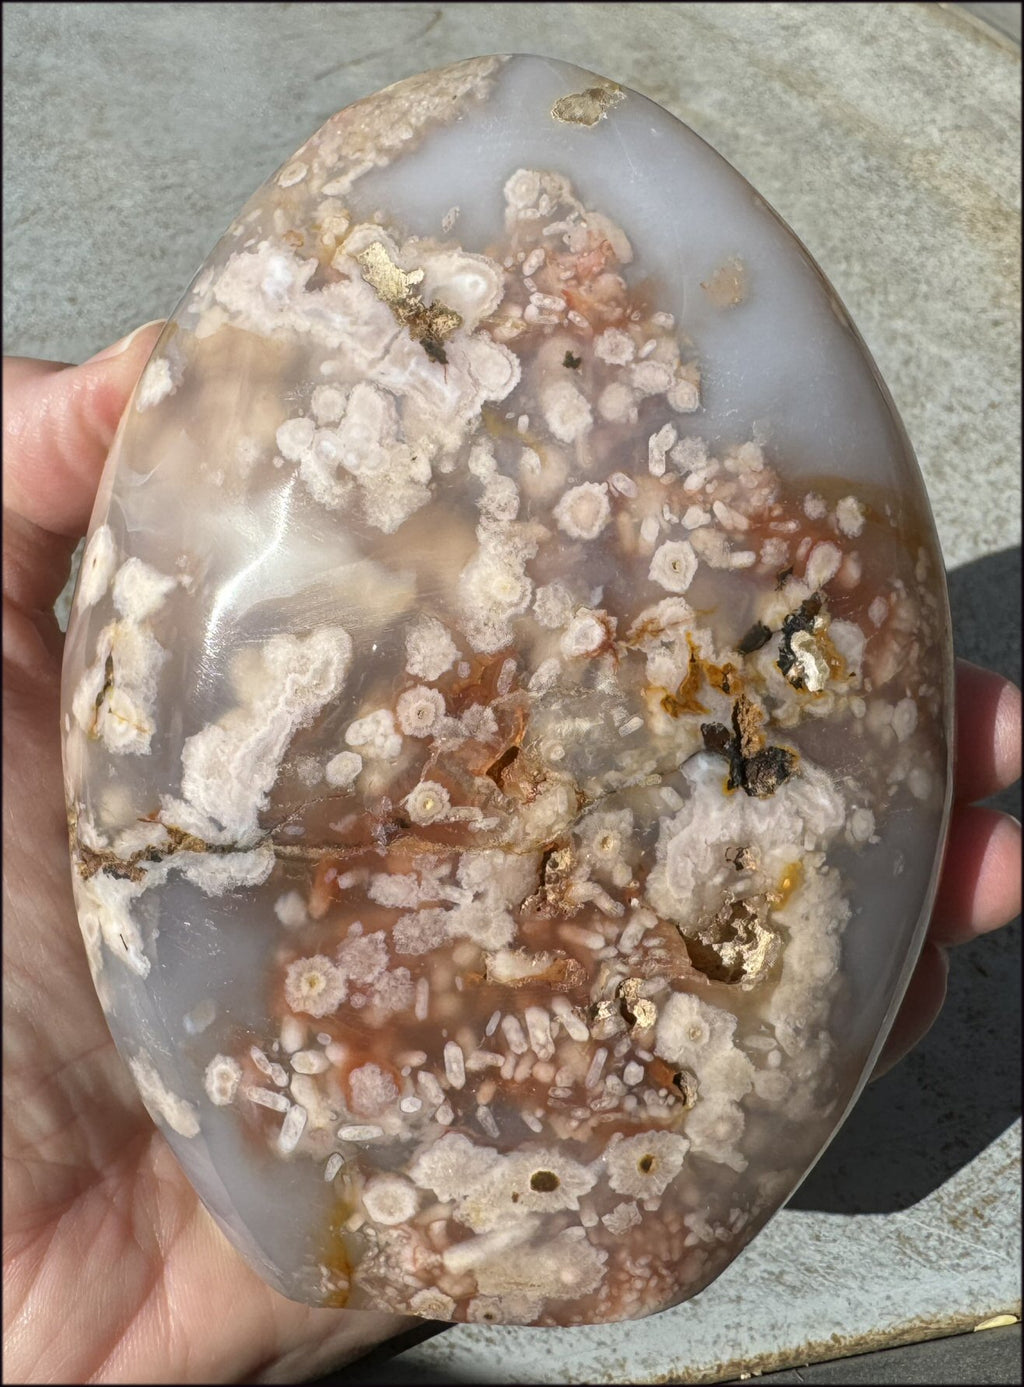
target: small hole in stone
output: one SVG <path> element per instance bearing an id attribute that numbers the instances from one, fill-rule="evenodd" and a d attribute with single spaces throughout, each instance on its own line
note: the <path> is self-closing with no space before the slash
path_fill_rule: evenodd
<path id="1" fill-rule="evenodd" d="M 551 1192 L 557 1189 L 560 1184 L 559 1177 L 553 1172 L 545 1170 L 538 1170 L 531 1175 L 530 1184 L 532 1189 L 537 1192 Z"/>
<path id="2" fill-rule="evenodd" d="M 502 788 L 502 775 L 509 769 L 520 754 L 520 749 L 518 745 L 512 745 L 503 752 L 492 764 L 486 772 L 487 776 L 500 788 Z"/>
<path id="3" fill-rule="evenodd" d="M 638 1161 L 638 1169 L 642 1174 L 646 1174 L 650 1173 L 654 1166 L 655 1160 L 654 1156 L 649 1153 L 642 1156 Z"/>

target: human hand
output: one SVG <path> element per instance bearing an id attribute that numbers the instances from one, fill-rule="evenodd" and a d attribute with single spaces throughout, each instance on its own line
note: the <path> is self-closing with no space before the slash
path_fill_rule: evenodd
<path id="1" fill-rule="evenodd" d="M 62 638 L 52 611 L 77 540 L 85 532 L 102 467 L 123 408 L 159 334 L 159 324 L 142 329 L 115 354 L 75 367 L 25 359 L 4 360 L 3 678 L 4 826 L 3 1268 L 5 1375 L 9 1382 L 296 1382 L 327 1371 L 419 1321 L 392 1314 L 304 1308 L 273 1291 L 237 1256 L 206 1211 L 147 1113 L 113 1044 L 91 983 L 72 898 L 58 730 Z"/>
<path id="2" fill-rule="evenodd" d="M 900 1009 L 875 1068 L 873 1079 L 883 1076 L 921 1040 L 938 1017 L 945 998 L 948 969 L 947 950 L 1009 923 L 1021 910 L 1021 825 L 1010 815 L 976 802 L 1011 786 L 1021 774 L 1021 690 L 992 671 L 958 659 L 956 677 L 957 722 L 954 779 L 954 802 L 943 867 L 925 944 Z"/>
<path id="3" fill-rule="evenodd" d="M 120 415 L 160 330 L 154 324 L 79 368 L 16 358 L 4 362 L 4 745 L 7 804 L 4 833 L 5 965 L 4 1088 L 4 1315 L 8 1381 L 297 1381 L 340 1364 L 417 1321 L 394 1315 L 303 1308 L 274 1293 L 236 1256 L 204 1209 L 146 1112 L 113 1045 L 91 983 L 72 901 L 58 734 L 61 636 L 52 613 L 76 541 L 85 531 L 102 466 Z M 1019 908 L 1019 825 L 971 802 L 1011 783 L 1020 768 L 1020 694 L 991 672 L 961 665 L 959 672 L 958 800 L 930 936 L 877 1072 L 890 1065 L 920 1039 L 941 1008 L 945 984 L 944 948 L 1004 924 Z"/>

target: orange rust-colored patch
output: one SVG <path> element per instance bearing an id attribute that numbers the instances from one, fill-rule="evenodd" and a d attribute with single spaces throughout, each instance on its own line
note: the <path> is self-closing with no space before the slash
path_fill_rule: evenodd
<path id="1" fill-rule="evenodd" d="M 322 860 L 317 864 L 307 903 L 308 914 L 315 920 L 322 918 L 335 900 L 340 899 L 340 892 L 335 885 L 341 869 L 341 862 L 336 858 Z"/>
<path id="2" fill-rule="evenodd" d="M 786 867 L 776 892 L 777 898 L 776 905 L 785 905 L 793 894 L 802 883 L 804 872 L 802 864 L 796 861 Z"/>
<path id="3" fill-rule="evenodd" d="M 346 1308 L 351 1292 L 352 1262 L 347 1247 L 344 1226 L 354 1211 L 354 1207 L 348 1198 L 342 1197 L 336 1200 L 329 1218 L 321 1262 L 326 1271 L 331 1286 L 321 1304 L 326 1308 Z"/>
<path id="4" fill-rule="evenodd" d="M 698 696 L 704 684 L 730 695 L 737 694 L 740 686 L 734 667 L 728 663 L 722 666 L 703 660 L 697 651 L 691 636 L 687 634 L 690 656 L 686 675 L 674 694 L 666 694 L 661 700 L 661 706 L 672 717 L 683 715 L 707 715 L 708 708 L 698 700 Z M 637 642 L 635 632 L 633 644 Z"/>

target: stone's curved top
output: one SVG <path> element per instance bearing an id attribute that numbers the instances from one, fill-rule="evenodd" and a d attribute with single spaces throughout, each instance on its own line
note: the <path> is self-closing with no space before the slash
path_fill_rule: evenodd
<path id="1" fill-rule="evenodd" d="M 146 1103 L 228 1237 L 284 1293 L 315 1304 L 377 1305 L 450 1319 L 567 1324 L 645 1315 L 697 1292 L 721 1271 L 799 1182 L 853 1098 L 906 981 L 926 914 L 948 792 L 949 636 L 935 540 L 912 454 L 864 349 L 805 251 L 735 172 L 685 127 L 636 94 L 559 62 L 517 57 L 477 59 L 397 84 L 331 119 L 248 203 L 196 278 L 156 348 L 113 447 L 79 582 L 65 659 L 64 749 L 76 899 L 95 985 Z"/>

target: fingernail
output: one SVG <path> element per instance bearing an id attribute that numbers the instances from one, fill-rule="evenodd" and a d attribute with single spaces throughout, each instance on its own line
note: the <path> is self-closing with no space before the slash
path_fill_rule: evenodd
<path id="1" fill-rule="evenodd" d="M 141 326 L 115 343 L 107 347 L 88 359 L 85 364 L 91 364 L 113 358 L 127 352 L 138 335 L 157 325 L 164 326 L 165 319 L 156 319 Z"/>

